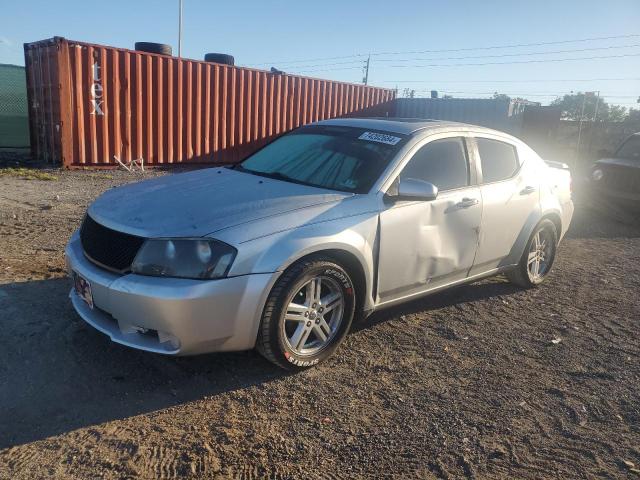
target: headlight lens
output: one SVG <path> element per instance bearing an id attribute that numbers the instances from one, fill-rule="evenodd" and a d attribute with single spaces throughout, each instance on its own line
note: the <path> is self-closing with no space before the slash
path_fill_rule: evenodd
<path id="1" fill-rule="evenodd" d="M 210 239 L 149 239 L 143 244 L 132 265 L 132 272 L 143 275 L 199 279 L 214 279 L 226 276 L 237 253 L 236 249 L 222 242 Z"/>
<path id="2" fill-rule="evenodd" d="M 600 169 L 594 169 L 592 173 L 592 179 L 595 181 L 599 181 L 603 178 L 604 174 L 604 172 Z"/>

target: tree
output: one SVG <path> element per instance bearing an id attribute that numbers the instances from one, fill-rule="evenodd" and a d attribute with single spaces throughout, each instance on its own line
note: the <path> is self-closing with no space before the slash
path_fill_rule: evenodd
<path id="1" fill-rule="evenodd" d="M 405 88 L 403 91 L 403 97 L 406 98 L 415 98 L 415 93 L 416 93 L 414 89 Z"/>
<path id="2" fill-rule="evenodd" d="M 491 97 L 495 100 L 505 100 L 510 101 L 511 99 L 511 97 L 505 94 L 494 92 L 493 97 Z"/>
<path id="3" fill-rule="evenodd" d="M 625 120 L 625 121 L 632 122 L 640 122 L 640 109 L 629 108 L 628 114 Z"/>
<path id="4" fill-rule="evenodd" d="M 498 100 L 504 100 L 509 101 L 513 100 L 523 102 L 529 102 L 529 100 L 525 98 L 519 96 L 514 98 L 506 94 L 500 93 L 496 91 L 493 95 L 491 99 Z"/>
<path id="5" fill-rule="evenodd" d="M 551 105 L 560 108 L 562 112 L 562 118 L 570 120 L 594 120 L 597 105 L 597 120 L 602 121 L 611 121 L 615 122 L 624 120 L 626 116 L 626 108 L 618 105 L 609 105 L 604 98 L 589 92 L 585 93 L 579 92 L 575 94 L 567 94 L 551 102 Z"/>

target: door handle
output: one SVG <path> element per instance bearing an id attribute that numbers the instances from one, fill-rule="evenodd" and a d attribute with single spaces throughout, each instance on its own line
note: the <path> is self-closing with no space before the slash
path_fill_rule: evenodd
<path id="1" fill-rule="evenodd" d="M 475 205 L 479 203 L 479 200 L 474 198 L 469 198 L 465 197 L 459 202 L 454 205 L 459 208 L 468 208 Z"/>
<path id="2" fill-rule="evenodd" d="M 535 187 L 531 186 L 526 186 L 525 188 L 520 191 L 520 195 L 528 195 L 535 192 L 537 190 Z"/>

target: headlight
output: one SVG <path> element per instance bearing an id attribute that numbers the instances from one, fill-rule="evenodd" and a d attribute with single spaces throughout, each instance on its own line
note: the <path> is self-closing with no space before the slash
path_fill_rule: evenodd
<path id="1" fill-rule="evenodd" d="M 604 174 L 604 172 L 600 169 L 596 169 L 592 172 L 591 176 L 594 181 L 599 181 L 603 178 Z"/>
<path id="2" fill-rule="evenodd" d="M 173 277 L 197 279 L 212 279 L 226 276 L 237 253 L 236 249 L 224 243 L 210 239 L 149 239 L 143 244 L 132 265 L 132 272 L 143 275 Z"/>

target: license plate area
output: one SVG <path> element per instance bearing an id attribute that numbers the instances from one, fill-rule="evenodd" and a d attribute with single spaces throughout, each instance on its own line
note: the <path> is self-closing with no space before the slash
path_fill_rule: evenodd
<path id="1" fill-rule="evenodd" d="M 75 271 L 73 273 L 74 287 L 76 294 L 86 302 L 89 307 L 93 309 L 94 305 L 93 300 L 91 286 L 90 282 L 83 277 Z"/>

